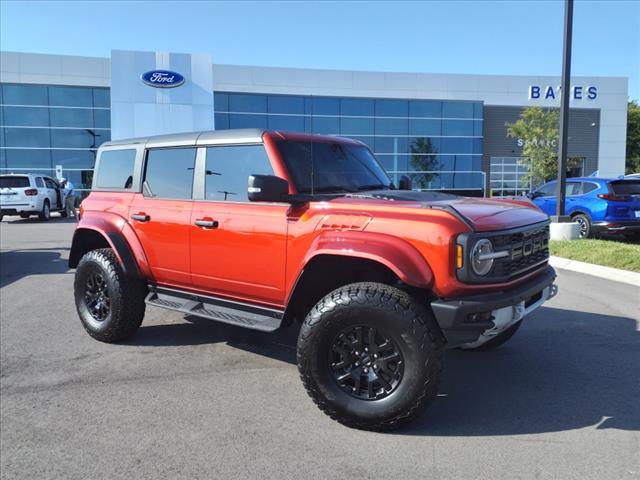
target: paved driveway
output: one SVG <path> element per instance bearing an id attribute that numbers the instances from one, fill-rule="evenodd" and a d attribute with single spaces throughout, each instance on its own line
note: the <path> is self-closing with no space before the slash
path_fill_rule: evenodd
<path id="1" fill-rule="evenodd" d="M 304 393 L 294 362 L 295 328 L 269 336 L 151 308 L 139 333 L 125 344 L 109 345 L 93 341 L 83 330 L 73 307 L 72 291 L 73 273 L 65 267 L 73 224 L 57 218 L 49 223 L 19 220 L 1 223 L 0 292 L 0 467 L 2 479 L 21 478 L 149 478 L 402 479 L 479 478 L 640 479 L 640 293 L 637 288 L 569 272 L 559 272 L 560 295 L 530 317 L 510 343 L 490 353 L 447 352 L 442 393 L 430 410 L 408 429 L 389 435 L 350 430 L 326 418 Z"/>

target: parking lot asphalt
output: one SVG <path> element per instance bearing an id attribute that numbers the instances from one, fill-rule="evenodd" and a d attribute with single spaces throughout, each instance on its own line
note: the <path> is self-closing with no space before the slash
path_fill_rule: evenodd
<path id="1" fill-rule="evenodd" d="M 368 478 L 507 479 L 640 479 L 640 293 L 636 287 L 571 272 L 558 271 L 559 295 L 529 317 L 512 341 L 491 352 L 447 351 L 442 392 L 430 409 L 411 426 L 396 433 L 381 434 L 347 429 L 322 414 L 305 394 L 295 367 L 295 327 L 275 334 L 261 334 L 149 307 L 141 330 L 126 343 L 105 345 L 86 335 L 75 312 L 72 293 L 73 273 L 66 265 L 74 222 L 55 218 L 47 224 L 32 220 L 4 220 L 0 225 L 0 474 L 3 479 L 227 478 L 326 479 Z"/>

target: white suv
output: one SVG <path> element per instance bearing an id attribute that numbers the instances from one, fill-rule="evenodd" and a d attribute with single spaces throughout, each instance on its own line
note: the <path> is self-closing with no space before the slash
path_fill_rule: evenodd
<path id="1" fill-rule="evenodd" d="M 18 215 L 24 218 L 37 214 L 41 220 L 49 220 L 52 211 L 59 211 L 63 217 L 67 216 L 64 206 L 63 190 L 54 178 L 36 174 L 9 174 L 0 176 L 0 222 L 5 215 Z"/>

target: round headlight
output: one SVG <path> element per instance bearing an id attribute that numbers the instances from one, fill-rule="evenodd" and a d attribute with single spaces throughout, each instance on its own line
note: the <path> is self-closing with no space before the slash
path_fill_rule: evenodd
<path id="1" fill-rule="evenodd" d="M 487 239 L 482 239 L 477 241 L 472 250 L 471 255 L 471 262 L 473 270 L 477 275 L 484 276 L 491 270 L 494 260 L 489 254 L 493 253 L 493 244 Z M 489 256 L 489 258 L 485 257 Z"/>

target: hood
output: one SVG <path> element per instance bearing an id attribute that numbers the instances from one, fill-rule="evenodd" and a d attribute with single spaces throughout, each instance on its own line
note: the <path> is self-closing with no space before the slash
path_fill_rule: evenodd
<path id="1" fill-rule="evenodd" d="M 417 208 L 438 208 L 449 211 L 453 214 L 460 217 L 476 231 L 492 231 L 519 227 L 548 220 L 548 216 L 537 207 L 527 198 L 514 198 L 494 199 L 463 197 L 448 194 L 429 191 L 425 192 L 416 191 L 383 190 L 348 195 L 347 198 L 367 199 L 394 202 L 403 202 L 407 208 L 412 203 Z"/>

